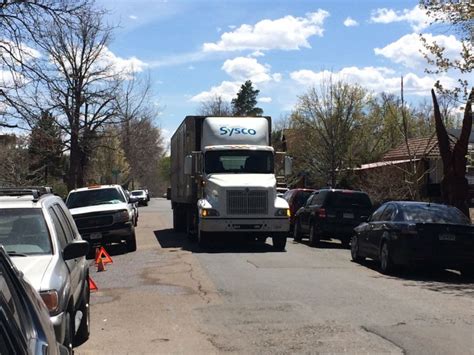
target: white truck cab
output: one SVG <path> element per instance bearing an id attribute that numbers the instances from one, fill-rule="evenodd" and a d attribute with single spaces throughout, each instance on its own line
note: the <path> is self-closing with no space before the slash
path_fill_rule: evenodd
<path id="1" fill-rule="evenodd" d="M 179 225 L 186 225 L 188 233 L 195 233 L 200 244 L 208 244 L 210 235 L 225 238 L 226 233 L 243 233 L 252 235 L 261 240 L 272 236 L 274 246 L 278 249 L 284 249 L 289 228 L 289 206 L 285 200 L 277 196 L 275 170 L 275 151 L 270 145 L 271 122 L 269 117 L 214 117 L 188 116 L 172 138 L 171 152 L 172 178 L 171 197 L 174 215 L 175 228 L 179 230 Z M 290 172 L 291 159 L 285 159 L 286 173 Z"/>

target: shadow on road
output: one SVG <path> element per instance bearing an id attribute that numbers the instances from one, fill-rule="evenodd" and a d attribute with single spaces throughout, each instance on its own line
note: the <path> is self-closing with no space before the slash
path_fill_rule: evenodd
<path id="1" fill-rule="evenodd" d="M 381 274 L 379 270 L 379 262 L 372 260 L 367 260 L 361 264 L 380 273 L 373 278 L 385 278 L 404 281 L 404 286 L 411 287 L 420 287 L 427 290 L 458 296 L 467 296 L 474 297 L 474 280 L 464 278 L 456 271 L 427 266 L 411 267 L 402 268 L 394 274 L 389 276 Z"/>
<path id="2" fill-rule="evenodd" d="M 207 248 L 201 248 L 196 241 L 191 241 L 185 233 L 177 233 L 172 229 L 165 229 L 163 230 L 158 230 L 154 231 L 155 237 L 163 249 L 164 248 L 179 248 L 196 253 L 257 253 L 278 252 L 270 244 L 254 241 L 243 240 L 245 238 L 229 238 L 223 239 L 214 238 L 211 246 Z"/>
<path id="3" fill-rule="evenodd" d="M 350 248 L 345 248 L 341 243 L 340 241 L 336 240 L 322 240 L 313 248 L 328 249 L 348 249 Z M 299 243 L 304 244 L 310 247 L 308 239 L 305 239 L 297 243 Z"/>

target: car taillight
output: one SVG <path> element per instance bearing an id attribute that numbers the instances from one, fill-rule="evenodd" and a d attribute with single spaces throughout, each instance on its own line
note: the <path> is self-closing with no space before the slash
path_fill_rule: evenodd
<path id="1" fill-rule="evenodd" d="M 319 218 L 325 218 L 327 217 L 326 210 L 323 208 L 322 208 L 318 210 L 318 214 Z"/>
<path id="2" fill-rule="evenodd" d="M 44 291 L 40 292 L 40 296 L 50 312 L 51 313 L 53 313 L 57 311 L 59 306 L 58 299 L 58 294 L 56 290 L 51 290 L 47 291 Z"/>

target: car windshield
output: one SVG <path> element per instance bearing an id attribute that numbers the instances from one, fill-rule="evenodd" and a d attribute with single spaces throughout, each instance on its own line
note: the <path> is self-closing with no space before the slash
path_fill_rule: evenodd
<path id="1" fill-rule="evenodd" d="M 144 191 L 133 191 L 132 190 L 131 195 L 136 196 L 140 196 L 144 194 Z"/>
<path id="2" fill-rule="evenodd" d="M 456 208 L 442 205 L 419 204 L 407 205 L 402 206 L 403 216 L 405 221 L 423 223 L 438 223 L 461 224 L 470 224 L 470 222 L 464 214 Z"/>
<path id="3" fill-rule="evenodd" d="M 11 256 L 22 255 L 33 255 L 52 254 L 51 240 L 45 220 L 44 216 L 41 209 L 21 208 L 13 209 L 0 209 L 0 244 L 3 244 L 6 250 Z"/>
<path id="4" fill-rule="evenodd" d="M 113 188 L 107 188 L 105 189 L 93 189 L 82 191 L 74 192 L 69 195 L 66 203 L 68 208 L 76 208 L 96 205 L 107 204 L 114 204 L 126 202 L 124 197 L 117 189 Z"/>
<path id="5" fill-rule="evenodd" d="M 205 153 L 205 171 L 207 174 L 214 173 L 249 173 L 268 174 L 273 173 L 273 153 L 270 151 L 246 150 L 224 150 L 220 151 L 210 151 Z"/>
<path id="6" fill-rule="evenodd" d="M 354 207 L 371 208 L 372 206 L 371 202 L 367 194 L 358 192 L 347 191 L 336 191 L 329 194 L 326 204 L 329 207 Z"/>

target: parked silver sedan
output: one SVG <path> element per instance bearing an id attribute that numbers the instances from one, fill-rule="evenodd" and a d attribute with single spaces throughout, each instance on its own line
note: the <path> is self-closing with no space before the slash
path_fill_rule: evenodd
<path id="1" fill-rule="evenodd" d="M 0 242 L 5 248 L 17 268 L 22 271 L 27 279 L 38 292 L 48 308 L 58 342 L 63 344 L 72 351 L 73 345 L 82 343 L 89 338 L 89 296 L 88 267 L 85 257 L 89 248 L 88 243 L 81 238 L 70 213 L 62 200 L 58 197 L 48 193 L 42 194 L 40 189 L 10 189 L 0 188 Z M 76 330 L 76 316 L 80 324 Z"/>

